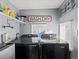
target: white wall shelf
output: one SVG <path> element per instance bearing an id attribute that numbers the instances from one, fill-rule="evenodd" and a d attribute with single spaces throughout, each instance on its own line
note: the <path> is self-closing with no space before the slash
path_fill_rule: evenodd
<path id="1" fill-rule="evenodd" d="M 11 19 L 15 19 L 14 20 L 23 24 L 26 24 L 26 22 L 24 22 L 12 17 L 1 12 L 0 13 L 0 14 Z"/>

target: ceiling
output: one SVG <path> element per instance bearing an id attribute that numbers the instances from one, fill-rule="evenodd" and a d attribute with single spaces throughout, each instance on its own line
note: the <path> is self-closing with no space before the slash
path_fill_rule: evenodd
<path id="1" fill-rule="evenodd" d="M 57 8 L 62 4 L 64 0 L 7 0 L 19 9 L 46 9 Z"/>

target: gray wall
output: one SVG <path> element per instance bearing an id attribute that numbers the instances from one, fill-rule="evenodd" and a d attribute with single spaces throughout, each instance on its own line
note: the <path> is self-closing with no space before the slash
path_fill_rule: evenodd
<path id="1" fill-rule="evenodd" d="M 58 26 L 59 14 L 57 10 L 58 9 L 35 9 L 31 10 L 27 9 L 29 10 L 20 10 L 20 15 L 25 15 L 23 16 L 32 15 L 48 15 L 52 16 L 52 21 L 47 24 L 48 31 L 53 31 L 53 33 L 58 34 Z M 32 30 L 30 28 L 32 27 L 28 28 L 24 28 L 27 30 L 31 30 L 30 31 Z M 31 25 L 32 25 L 32 24 L 31 23 Z M 23 30 L 24 30 L 24 29 L 23 28 Z"/>
<path id="2" fill-rule="evenodd" d="M 16 33 L 19 33 L 19 22 L 16 21 L 9 18 L 5 16 L 0 14 L 0 44 L 1 42 L 1 34 L 7 33 L 8 35 L 11 39 L 11 40 L 15 39 L 16 35 Z M 4 26 L 8 26 L 7 21 L 8 18 L 9 22 L 8 20 L 9 24 L 13 27 L 13 29 L 8 27 L 4 28 L 1 27 Z"/>
<path id="3" fill-rule="evenodd" d="M 74 59 L 78 59 L 78 53 L 77 55 L 78 51 L 78 39 L 77 35 L 78 25 L 78 8 L 76 8 L 74 9 L 68 13 L 67 13 L 60 17 L 60 22 L 64 22 L 67 21 L 72 20 L 72 36 L 71 43 L 70 41 L 71 46 L 72 54 L 71 52 L 72 57 L 70 58 Z"/>
<path id="4" fill-rule="evenodd" d="M 19 23 L 14 20 L 11 19 L 5 16 L 0 14 L 0 45 L 1 43 L 1 34 L 8 33 L 9 37 L 11 38 L 11 40 L 15 39 L 16 35 L 16 33 L 19 33 Z M 12 46 L 2 51 L 0 51 L 0 59 L 15 59 L 15 49 L 13 44 Z M 7 19 L 9 19 L 9 21 L 10 25 L 14 27 L 13 29 L 11 28 L 2 28 L 2 26 L 7 25 L 5 26 L 9 25 L 7 23 Z"/>
<path id="5" fill-rule="evenodd" d="M 25 23 L 27 24 L 20 24 L 20 34 L 22 35 L 23 34 L 27 34 L 31 33 L 31 24 L 27 22 Z"/>

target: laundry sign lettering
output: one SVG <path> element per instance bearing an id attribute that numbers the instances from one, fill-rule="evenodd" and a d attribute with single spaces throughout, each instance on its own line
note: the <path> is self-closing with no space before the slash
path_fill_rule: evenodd
<path id="1" fill-rule="evenodd" d="M 51 22 L 52 20 L 52 16 L 28 16 L 28 21 L 31 22 Z"/>

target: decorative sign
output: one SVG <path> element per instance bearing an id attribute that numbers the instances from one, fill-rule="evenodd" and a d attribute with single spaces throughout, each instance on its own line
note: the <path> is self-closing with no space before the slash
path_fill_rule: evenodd
<path id="1" fill-rule="evenodd" d="M 52 16 L 29 16 L 27 17 L 29 22 L 51 22 L 52 20 Z"/>

